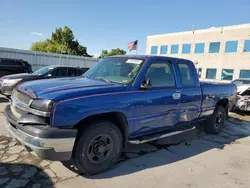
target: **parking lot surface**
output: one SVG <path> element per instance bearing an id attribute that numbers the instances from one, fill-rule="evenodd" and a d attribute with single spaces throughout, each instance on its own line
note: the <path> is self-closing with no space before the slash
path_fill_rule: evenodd
<path id="1" fill-rule="evenodd" d="M 129 145 L 128 150 L 121 158 L 114 168 L 101 174 L 89 177 L 79 174 L 74 168 L 71 162 L 62 163 L 57 161 L 40 160 L 26 151 L 11 138 L 6 131 L 3 122 L 3 109 L 9 102 L 0 95 L 0 187 L 32 187 L 36 188 L 43 187 L 72 187 L 76 188 L 80 187 L 95 188 L 113 188 L 141 187 L 150 188 L 155 187 L 159 188 L 163 187 L 212 188 L 230 187 L 234 188 L 241 187 L 250 188 L 250 116 L 247 114 L 240 114 L 230 113 L 230 118 L 225 129 L 218 135 L 206 135 L 200 126 L 195 130 L 179 135 L 157 141 L 153 143 L 138 145 Z"/>

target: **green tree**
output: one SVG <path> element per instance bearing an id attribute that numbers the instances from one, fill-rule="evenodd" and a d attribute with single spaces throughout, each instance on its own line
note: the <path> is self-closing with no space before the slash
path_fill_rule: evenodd
<path id="1" fill-rule="evenodd" d="M 75 38 L 73 32 L 69 27 L 65 26 L 62 30 L 62 28 L 56 28 L 55 32 L 52 32 L 51 39 L 47 39 L 43 41 L 33 42 L 30 49 L 33 51 L 48 52 L 57 53 L 61 53 L 73 55 L 89 57 L 93 57 L 87 53 L 87 48 L 81 45 L 80 44 Z"/>
<path id="2" fill-rule="evenodd" d="M 127 52 L 119 48 L 115 48 L 117 49 L 113 49 L 109 51 L 107 50 L 102 50 L 102 52 L 99 58 L 104 58 L 108 56 L 123 55 L 127 54 L 125 53 Z"/>

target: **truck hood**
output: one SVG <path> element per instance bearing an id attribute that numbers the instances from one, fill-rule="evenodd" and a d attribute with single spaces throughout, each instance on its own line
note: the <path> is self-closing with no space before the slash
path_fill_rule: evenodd
<path id="1" fill-rule="evenodd" d="M 68 77 L 70 78 L 50 79 L 38 80 L 26 82 L 22 84 L 18 87 L 18 90 L 29 95 L 33 98 L 41 98 L 52 99 L 56 101 L 59 100 L 63 100 L 68 98 L 81 96 L 93 93 L 104 93 L 102 92 L 121 90 L 124 86 L 120 84 L 110 83 L 100 80 L 87 78 L 83 77 Z"/>

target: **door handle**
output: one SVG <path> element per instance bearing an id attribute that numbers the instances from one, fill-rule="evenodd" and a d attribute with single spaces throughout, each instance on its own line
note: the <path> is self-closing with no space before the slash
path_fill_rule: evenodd
<path id="1" fill-rule="evenodd" d="M 180 93 L 174 93 L 173 95 L 173 99 L 176 100 L 180 99 L 181 95 Z"/>

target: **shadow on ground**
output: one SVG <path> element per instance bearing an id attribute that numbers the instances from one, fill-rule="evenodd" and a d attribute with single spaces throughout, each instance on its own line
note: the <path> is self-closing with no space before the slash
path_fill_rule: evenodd
<path id="1" fill-rule="evenodd" d="M 54 187 L 54 185 L 60 178 L 57 177 L 53 171 L 49 169 L 50 161 L 43 161 L 30 154 L 30 153 L 24 150 L 23 146 L 20 146 L 13 138 L 2 135 L 0 135 L 0 187 L 8 188 L 21 187 L 30 187 L 35 188 Z"/>
<path id="2" fill-rule="evenodd" d="M 0 163 L 0 187 L 10 188 L 17 187 L 42 187 L 40 188 L 46 187 L 50 187 L 50 188 L 54 187 L 53 181 L 51 179 L 43 170 L 36 166 L 28 164 L 16 163 Z"/>
<path id="3" fill-rule="evenodd" d="M 250 116 L 250 112 L 246 111 L 235 111 L 236 114 L 243 116 Z"/>
<path id="4" fill-rule="evenodd" d="M 87 176 L 81 175 L 86 178 L 91 179 L 106 179 L 131 174 L 151 168 L 153 168 L 178 162 L 186 159 L 200 154 L 216 148 L 223 151 L 224 146 L 232 144 L 237 143 L 237 140 L 246 137 L 250 136 L 250 122 L 231 117 L 228 122 L 227 125 L 221 133 L 217 135 L 209 135 L 205 134 L 202 125 L 198 125 L 196 130 L 185 133 L 167 138 L 159 140 L 153 143 L 137 145 L 129 145 L 128 150 L 123 156 L 120 161 L 116 164 L 114 168 L 100 174 L 93 176 Z M 64 164 L 64 165 L 72 170 L 77 171 L 73 169 L 69 162 Z"/>
<path id="5" fill-rule="evenodd" d="M 10 101 L 6 98 L 4 97 L 3 97 L 0 96 L 0 103 L 6 103 Z"/>

